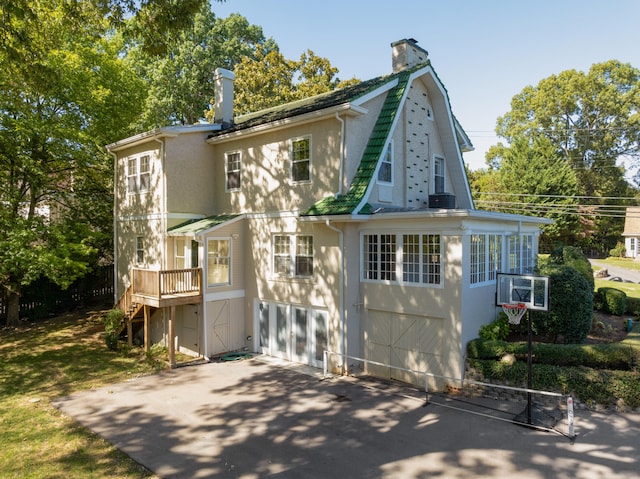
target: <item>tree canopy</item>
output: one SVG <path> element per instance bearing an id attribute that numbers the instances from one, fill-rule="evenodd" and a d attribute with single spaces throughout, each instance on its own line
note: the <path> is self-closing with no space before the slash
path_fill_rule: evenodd
<path id="1" fill-rule="evenodd" d="M 619 163 L 623 160 L 638 166 L 640 158 L 640 71 L 628 64 L 612 60 L 591 66 L 587 73 L 568 70 L 544 79 L 536 86 L 528 86 L 512 98 L 510 111 L 498 119 L 496 133 L 507 141 L 494 146 L 487 153 L 488 173 L 499 178 L 491 184 L 499 186 L 498 194 L 506 192 L 531 195 L 525 203 L 531 203 L 530 210 L 544 216 L 553 217 L 559 223 L 554 234 L 557 240 L 575 242 L 587 248 L 609 250 L 621 234 L 622 219 L 600 214 L 601 208 L 621 203 L 618 199 L 633 195 L 634 191 L 627 181 L 625 168 Z M 554 209 L 540 210 L 532 203 L 553 202 Z M 553 201 L 541 195 L 559 195 Z M 479 184 L 481 174 L 475 174 L 476 188 Z M 576 207 L 562 208 L 574 203 Z"/>

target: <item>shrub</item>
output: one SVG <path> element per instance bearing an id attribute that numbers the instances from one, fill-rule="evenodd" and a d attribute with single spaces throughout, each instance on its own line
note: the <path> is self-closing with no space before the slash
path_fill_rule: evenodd
<path id="1" fill-rule="evenodd" d="M 501 312 L 496 320 L 487 325 L 483 325 L 480 329 L 479 334 L 480 338 L 488 340 L 505 340 L 509 336 L 510 332 L 510 326 L 508 320 L 508 318 L 504 312 Z"/>
<path id="2" fill-rule="evenodd" d="M 591 264 L 580 248 L 569 246 L 564 246 L 555 249 L 550 255 L 547 265 L 563 265 L 572 267 L 581 273 L 590 285 L 592 292 L 595 288 L 595 283 L 593 271 Z"/>
<path id="3" fill-rule="evenodd" d="M 636 316 L 640 316 L 640 298 L 630 297 L 632 296 L 627 296 L 626 301 L 626 313 Z"/>
<path id="4" fill-rule="evenodd" d="M 615 288 L 607 287 L 601 287 L 597 289 L 598 300 L 596 304 L 604 312 L 616 315 L 622 315 L 625 313 L 627 305 L 627 297 L 625 292 Z"/>
<path id="5" fill-rule="evenodd" d="M 609 255 L 612 257 L 617 257 L 621 258 L 625 257 L 626 253 L 626 249 L 624 243 L 620 242 L 618 242 L 614 248 L 610 250 Z"/>
<path id="6" fill-rule="evenodd" d="M 546 364 L 556 366 L 580 366 L 601 369 L 630 370 L 640 369 L 640 349 L 632 347 L 632 345 L 623 343 L 614 344 L 570 344 L 566 345 L 542 343 L 534 343 L 532 348 L 533 362 L 537 364 Z M 477 339 L 470 342 L 467 347 L 467 357 L 471 359 L 494 360 L 500 359 L 506 354 L 512 354 L 518 358 L 523 359 L 528 356 L 528 347 L 526 342 L 511 342 Z"/>
<path id="7" fill-rule="evenodd" d="M 105 331 L 105 341 L 108 348 L 112 350 L 117 350 L 118 340 L 124 316 L 124 312 L 118 309 L 113 309 L 106 312 L 104 317 Z"/>
<path id="8" fill-rule="evenodd" d="M 564 343 L 582 343 L 590 331 L 593 308 L 593 288 L 581 273 L 573 267 L 564 265 L 551 265 L 542 273 L 549 276 L 549 312 L 536 312 L 532 320 L 536 330 L 540 332 L 544 331 L 550 339 L 555 343 L 561 335 Z"/>

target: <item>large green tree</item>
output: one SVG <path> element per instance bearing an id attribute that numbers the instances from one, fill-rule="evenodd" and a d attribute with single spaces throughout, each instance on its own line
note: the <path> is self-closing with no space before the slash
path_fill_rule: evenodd
<path id="1" fill-rule="evenodd" d="M 471 176 L 472 189 L 478 206 L 485 209 L 520 214 L 540 216 L 552 219 L 554 224 L 544 226 L 541 241 L 542 250 L 551 250 L 554 243 L 573 243 L 580 228 L 580 220 L 578 216 L 578 182 L 574 170 L 559 155 L 549 139 L 541 136 L 535 139 L 531 145 L 524 137 L 516 137 L 510 148 L 502 145 L 494 146 L 492 152 L 495 158 L 499 158 L 499 168 L 491 168 L 483 174 L 479 172 Z"/>
<path id="2" fill-rule="evenodd" d="M 625 178 L 625 170 L 620 164 L 621 159 L 636 165 L 640 159 L 640 71 L 629 64 L 612 60 L 593 65 L 587 73 L 571 70 L 544 79 L 536 86 L 527 86 L 511 100 L 511 111 L 498 119 L 496 131 L 510 146 L 499 145 L 488 152 L 487 161 L 494 168 L 501 169 L 506 150 L 523 141 L 531 145 L 540 138 L 546 138 L 553 147 L 555 157 L 561 158 L 573 171 L 578 183 L 577 193 L 585 206 L 600 206 L 612 202 L 611 198 L 625 197 L 632 193 Z M 603 248 L 607 251 L 621 232 L 622 220 L 606 215 L 594 215 L 587 221 L 583 221 L 582 232 L 582 245 L 588 248 Z M 582 213 L 588 213 L 588 207 Z"/>
<path id="3" fill-rule="evenodd" d="M 246 56 L 252 57 L 258 44 L 268 50 L 278 48 L 272 39 L 265 39 L 261 27 L 252 25 L 241 15 L 233 14 L 224 19 L 218 19 L 206 4 L 195 16 L 193 24 L 184 30 L 168 43 L 166 53 L 162 55 L 151 55 L 143 48 L 133 48 L 128 55 L 148 83 L 148 94 L 144 115 L 139 126 L 146 129 L 174 124 L 194 124 L 205 117 L 205 112 L 211 108 L 211 102 L 214 96 L 214 83 L 215 69 L 221 67 L 231 70 Z"/>
<path id="4" fill-rule="evenodd" d="M 16 51 L 0 50 L 0 142 L 0 285 L 8 303 L 8 325 L 17 324 L 20 290 L 39 277 L 46 277 L 65 287 L 82 275 L 94 264 L 109 233 L 111 196 L 110 192 L 111 162 L 101 146 L 129 133 L 128 127 L 140 109 L 142 87 L 135 74 L 119 56 L 120 46 L 114 39 L 108 39 L 100 34 L 106 27 L 101 11 L 86 6 L 85 20 L 91 18 L 90 24 L 67 19 L 67 4 L 63 2 L 37 2 L 29 8 L 29 15 L 14 20 L 13 29 L 26 37 L 27 48 L 17 54 L 29 56 L 30 62 L 16 61 Z"/>
<path id="5" fill-rule="evenodd" d="M 303 53 L 297 61 L 287 59 L 276 49 L 268 49 L 258 46 L 254 56 L 245 56 L 235 69 L 236 78 L 235 85 L 235 98 L 234 107 L 237 114 L 252 112 L 323 93 L 358 82 L 360 80 L 354 79 L 342 81 L 337 77 L 338 69 L 332 66 L 328 59 L 316 55 L 310 49 Z M 212 117 L 211 110 L 207 116 Z"/>

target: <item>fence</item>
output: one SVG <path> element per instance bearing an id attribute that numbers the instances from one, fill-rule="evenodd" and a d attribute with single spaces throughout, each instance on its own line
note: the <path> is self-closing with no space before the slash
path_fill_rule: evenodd
<path id="1" fill-rule="evenodd" d="M 77 280 L 68 288 L 64 290 L 46 278 L 42 278 L 23 288 L 20 299 L 20 315 L 21 319 L 38 320 L 45 319 L 51 316 L 80 307 L 95 305 L 112 305 L 114 295 L 113 266 L 103 266 L 81 278 Z M 6 322 L 7 308 L 7 299 L 4 290 L 0 294 L 0 323 Z"/>
<path id="2" fill-rule="evenodd" d="M 328 378 L 330 369 L 330 357 L 334 356 L 338 358 L 339 363 L 343 363 L 348 359 L 368 365 L 373 365 L 411 373 L 423 379 L 425 398 L 425 404 L 431 403 L 433 395 L 438 393 L 429 387 L 429 378 L 441 380 L 442 384 L 458 385 L 461 390 L 468 386 L 515 392 L 525 394 L 528 400 L 528 417 L 520 415 L 507 419 L 497 414 L 493 415 L 467 408 L 463 409 L 440 402 L 438 406 L 462 411 L 473 414 L 489 417 L 493 419 L 524 425 L 531 428 L 556 432 L 566 436 L 572 441 L 575 439 L 573 397 L 553 392 L 481 382 L 464 378 L 454 378 L 424 371 L 420 371 L 396 366 L 363 358 L 346 355 L 336 352 L 325 350 L 323 354 L 323 376 Z M 555 408 L 559 411 L 563 408 L 563 401 L 566 400 L 566 412 L 568 433 L 565 434 L 552 426 L 548 426 L 539 421 L 532 421 L 531 398 L 532 394 L 556 398 Z M 504 413 L 495 408 L 495 412 Z"/>

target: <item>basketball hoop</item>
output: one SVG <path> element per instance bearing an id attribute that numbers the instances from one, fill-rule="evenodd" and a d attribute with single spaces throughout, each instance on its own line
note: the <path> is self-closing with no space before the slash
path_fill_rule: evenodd
<path id="1" fill-rule="evenodd" d="M 527 309 L 526 305 L 522 303 L 516 303 L 512 304 L 508 303 L 503 303 L 502 308 L 504 312 L 507 316 L 510 324 L 518 325 Z"/>

